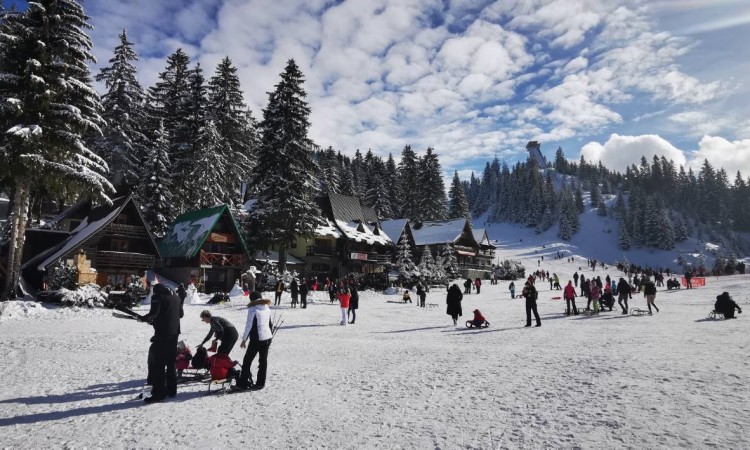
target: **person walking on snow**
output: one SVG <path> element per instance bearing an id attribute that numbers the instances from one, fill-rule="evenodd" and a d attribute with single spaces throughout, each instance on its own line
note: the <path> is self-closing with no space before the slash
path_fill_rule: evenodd
<path id="1" fill-rule="evenodd" d="M 654 283 L 648 277 L 644 284 L 644 290 L 643 288 L 644 296 L 647 301 L 647 305 L 649 310 L 649 314 L 652 314 L 652 306 L 655 308 L 657 313 L 659 312 L 659 308 L 655 304 L 655 298 L 657 289 Z"/>
<path id="2" fill-rule="evenodd" d="M 299 288 L 300 294 L 300 305 L 302 309 L 306 309 L 307 307 L 307 298 L 309 290 L 309 288 L 308 283 L 306 279 L 303 279 L 301 283 Z"/>
<path id="3" fill-rule="evenodd" d="M 524 287 L 521 296 L 525 298 L 525 303 L 527 322 L 525 327 L 531 327 L 531 314 L 533 311 L 536 321 L 536 327 L 541 327 L 541 322 L 540 317 L 538 313 L 537 307 L 537 303 L 536 303 L 538 295 L 537 291 L 531 283 L 527 282 Z"/>
<path id="4" fill-rule="evenodd" d="M 509 283 L 509 289 L 511 296 L 512 299 L 515 299 L 515 286 L 514 281 L 511 281 L 510 285 Z"/>
<path id="5" fill-rule="evenodd" d="M 426 291 L 425 290 L 420 284 L 417 285 L 416 293 L 418 297 L 418 306 L 425 308 L 426 295 Z"/>
<path id="6" fill-rule="evenodd" d="M 464 289 L 465 287 L 464 294 L 470 294 L 471 292 L 471 288 L 473 283 L 471 279 L 467 277 L 467 278 L 464 283 Z"/>
<path id="7" fill-rule="evenodd" d="M 594 309 L 594 314 L 598 314 L 600 310 L 599 299 L 601 295 L 601 291 L 595 279 L 590 282 L 590 298 L 593 303 Z M 588 304 L 587 307 L 588 310 Z"/>
<path id="8" fill-rule="evenodd" d="M 275 296 L 274 305 L 276 306 L 281 304 L 281 298 L 282 294 L 284 291 L 285 286 L 282 280 L 280 279 L 279 279 L 276 284 L 275 289 Z"/>
<path id="9" fill-rule="evenodd" d="M 578 286 L 579 276 L 577 272 L 578 271 L 576 271 L 573 276 L 574 284 L 574 285 L 577 289 Z"/>
<path id="10" fill-rule="evenodd" d="M 347 314 L 349 307 L 351 297 L 351 293 L 348 289 L 344 287 L 344 288 L 340 289 L 337 295 L 340 304 L 342 320 L 341 319 L 340 325 L 344 326 L 348 323 Z"/>
<path id="11" fill-rule="evenodd" d="M 631 298 L 631 288 L 629 284 L 621 277 L 617 284 L 618 302 L 623 311 L 622 314 L 624 315 L 628 314 L 628 299 Z"/>
<path id="12" fill-rule="evenodd" d="M 476 291 L 477 294 L 480 294 L 480 291 L 482 283 L 480 278 L 478 277 L 477 277 L 474 282 L 474 284 Z"/>
<path id="13" fill-rule="evenodd" d="M 561 288 L 559 278 L 557 274 L 553 274 L 554 288 L 556 290 L 561 290 Z"/>
<path id="14" fill-rule="evenodd" d="M 447 295 L 446 300 L 447 306 L 446 313 L 452 317 L 454 326 L 457 325 L 458 316 L 462 316 L 462 308 L 461 304 L 463 295 L 458 285 L 454 283 L 449 289 Z"/>
<path id="15" fill-rule="evenodd" d="M 566 304 L 567 308 L 566 311 L 566 315 L 571 315 L 571 305 L 572 303 L 573 314 L 578 316 L 578 313 L 575 302 L 576 292 L 574 287 L 571 281 L 569 281 L 565 288 L 563 292 L 564 299 L 566 300 Z"/>
<path id="16" fill-rule="evenodd" d="M 290 286 L 291 302 L 291 306 L 292 308 L 296 308 L 298 303 L 299 293 L 299 286 L 297 282 L 296 278 L 292 280 Z"/>
<path id="17" fill-rule="evenodd" d="M 351 296 L 349 302 L 348 312 L 351 316 L 350 324 L 354 324 L 356 320 L 356 311 L 358 308 L 359 297 L 357 287 L 352 283 L 350 290 Z"/>
<path id="18" fill-rule="evenodd" d="M 273 327 L 269 305 L 272 301 L 262 299 L 260 292 L 251 292 L 250 300 L 245 329 L 242 336 L 241 348 L 247 348 L 243 361 L 240 376 L 234 389 L 244 390 L 248 389 L 257 390 L 263 389 L 266 381 L 268 351 L 273 336 L 272 331 Z M 251 365 L 256 356 L 260 356 L 257 377 L 254 385 L 251 373 Z M 249 338 L 249 345 L 246 344 Z"/>

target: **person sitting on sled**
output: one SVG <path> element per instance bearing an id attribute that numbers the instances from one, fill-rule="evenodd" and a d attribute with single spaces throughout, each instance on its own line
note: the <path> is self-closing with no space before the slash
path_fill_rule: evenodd
<path id="1" fill-rule="evenodd" d="M 472 321 L 472 322 L 474 326 L 479 327 L 483 325 L 486 321 L 486 320 L 478 309 L 473 310 L 474 317 Z"/>
<path id="2" fill-rule="evenodd" d="M 714 308 L 715 311 L 723 314 L 726 319 L 731 319 L 735 318 L 735 308 L 739 313 L 743 313 L 741 309 L 731 297 L 728 292 L 723 292 L 721 295 L 717 296 Z"/>

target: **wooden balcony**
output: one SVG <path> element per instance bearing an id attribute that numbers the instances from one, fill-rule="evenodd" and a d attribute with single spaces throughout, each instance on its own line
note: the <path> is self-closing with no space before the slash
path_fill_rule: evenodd
<path id="1" fill-rule="evenodd" d="M 200 250 L 200 265 L 202 266 L 206 265 L 211 266 L 235 267 L 240 268 L 244 266 L 245 262 L 245 256 L 242 254 L 233 254 L 211 253 Z"/>
<path id="2" fill-rule="evenodd" d="M 96 251 L 96 261 L 95 261 L 97 269 L 102 270 L 102 268 L 129 269 L 140 269 L 155 268 L 157 260 L 155 255 L 139 253 L 129 252 L 103 251 Z"/>
<path id="3" fill-rule="evenodd" d="M 131 238 L 146 239 L 149 237 L 145 228 L 141 226 L 122 224 L 112 223 L 108 225 L 107 230 L 112 234 L 120 237 Z"/>

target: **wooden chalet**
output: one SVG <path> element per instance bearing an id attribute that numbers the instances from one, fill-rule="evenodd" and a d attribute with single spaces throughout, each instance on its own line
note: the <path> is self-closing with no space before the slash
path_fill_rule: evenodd
<path id="1" fill-rule="evenodd" d="M 305 270 L 310 273 L 327 274 L 337 278 L 353 273 L 383 273 L 391 262 L 394 244 L 382 231 L 375 211 L 371 208 L 363 207 L 358 198 L 339 194 L 330 194 L 316 198 L 325 225 L 316 228 L 314 237 L 309 239 L 299 238 L 289 251 L 289 254 L 305 261 Z"/>
<path id="2" fill-rule="evenodd" d="M 479 245 L 479 249 L 476 255 L 476 259 L 473 264 L 477 266 L 482 270 L 487 270 L 491 271 L 494 261 L 496 248 L 490 241 L 487 233 L 484 228 L 480 228 L 476 229 L 472 229 L 475 239 Z"/>
<path id="3" fill-rule="evenodd" d="M 89 201 L 78 203 L 52 220 L 53 229 L 27 229 L 22 274 L 26 285 L 33 290 L 45 289 L 49 270 L 61 261 L 69 265 L 75 264 L 79 269 L 79 283 L 95 282 L 101 286 L 127 283 L 129 277 L 143 270 L 156 268 L 160 255 L 153 236 L 143 218 L 138 205 L 131 195 L 114 199 L 112 205 L 95 206 Z"/>
<path id="4" fill-rule="evenodd" d="M 219 205 L 214 207 L 191 211 L 178 216 L 170 226 L 165 235 L 158 243 L 164 266 L 159 271 L 163 276 L 177 283 L 190 283 L 202 284 L 206 293 L 221 292 L 229 292 L 237 279 L 249 264 L 249 254 L 239 226 L 233 218 L 227 205 Z"/>
<path id="5" fill-rule="evenodd" d="M 434 258 L 441 255 L 446 244 L 451 246 L 457 258 L 458 266 L 462 276 L 488 278 L 491 271 L 495 247 L 491 245 L 484 230 L 474 230 L 470 221 L 464 218 L 439 221 L 410 222 L 405 219 L 398 219 L 382 222 L 381 227 L 390 237 L 392 241 L 398 243 L 402 236 L 406 236 L 414 255 L 414 262 L 418 263 L 425 248 L 429 248 Z"/>

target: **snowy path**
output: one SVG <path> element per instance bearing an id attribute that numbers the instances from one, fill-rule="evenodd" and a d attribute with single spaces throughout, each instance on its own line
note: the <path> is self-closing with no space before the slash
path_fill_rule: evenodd
<path id="1" fill-rule="evenodd" d="M 286 324 L 275 340 L 269 358 L 269 380 L 263 392 L 207 396 L 203 385 L 181 386 L 176 399 L 149 407 L 131 399 L 141 392 L 150 329 L 144 324 L 112 317 L 109 311 L 89 311 L 78 314 L 52 314 L 0 321 L 0 338 L 6 351 L 6 364 L 0 365 L 0 448 L 100 447 L 127 448 L 310 448 L 673 448 L 682 447 L 747 448 L 750 437 L 747 419 L 750 414 L 750 304 L 747 297 L 750 275 L 709 280 L 707 288 L 669 293 L 660 291 L 656 299 L 662 313 L 649 317 L 622 316 L 616 311 L 595 317 L 564 317 L 564 304 L 543 286 L 539 296 L 543 327 L 526 329 L 523 300 L 510 300 L 506 281 L 497 286 L 483 285 L 482 294 L 464 297 L 464 321 L 478 306 L 493 326 L 481 331 L 452 326 L 444 308 L 445 293 L 432 291 L 426 301 L 440 306 L 426 309 L 387 302 L 390 297 L 364 292 L 356 325 L 340 327 L 338 307 L 323 302 L 306 310 L 282 308 Z M 747 311 L 734 321 L 704 321 L 715 296 L 728 289 Z M 197 318 L 202 306 L 189 306 L 183 323 L 183 336 L 192 347 L 202 340 L 208 328 Z M 213 308 L 240 328 L 244 327 L 244 308 Z M 567 280 L 577 266 L 553 261 L 544 267 Z M 630 306 L 645 307 L 643 297 L 634 297 Z M 231 356 L 240 361 L 244 352 L 237 345 Z"/>

